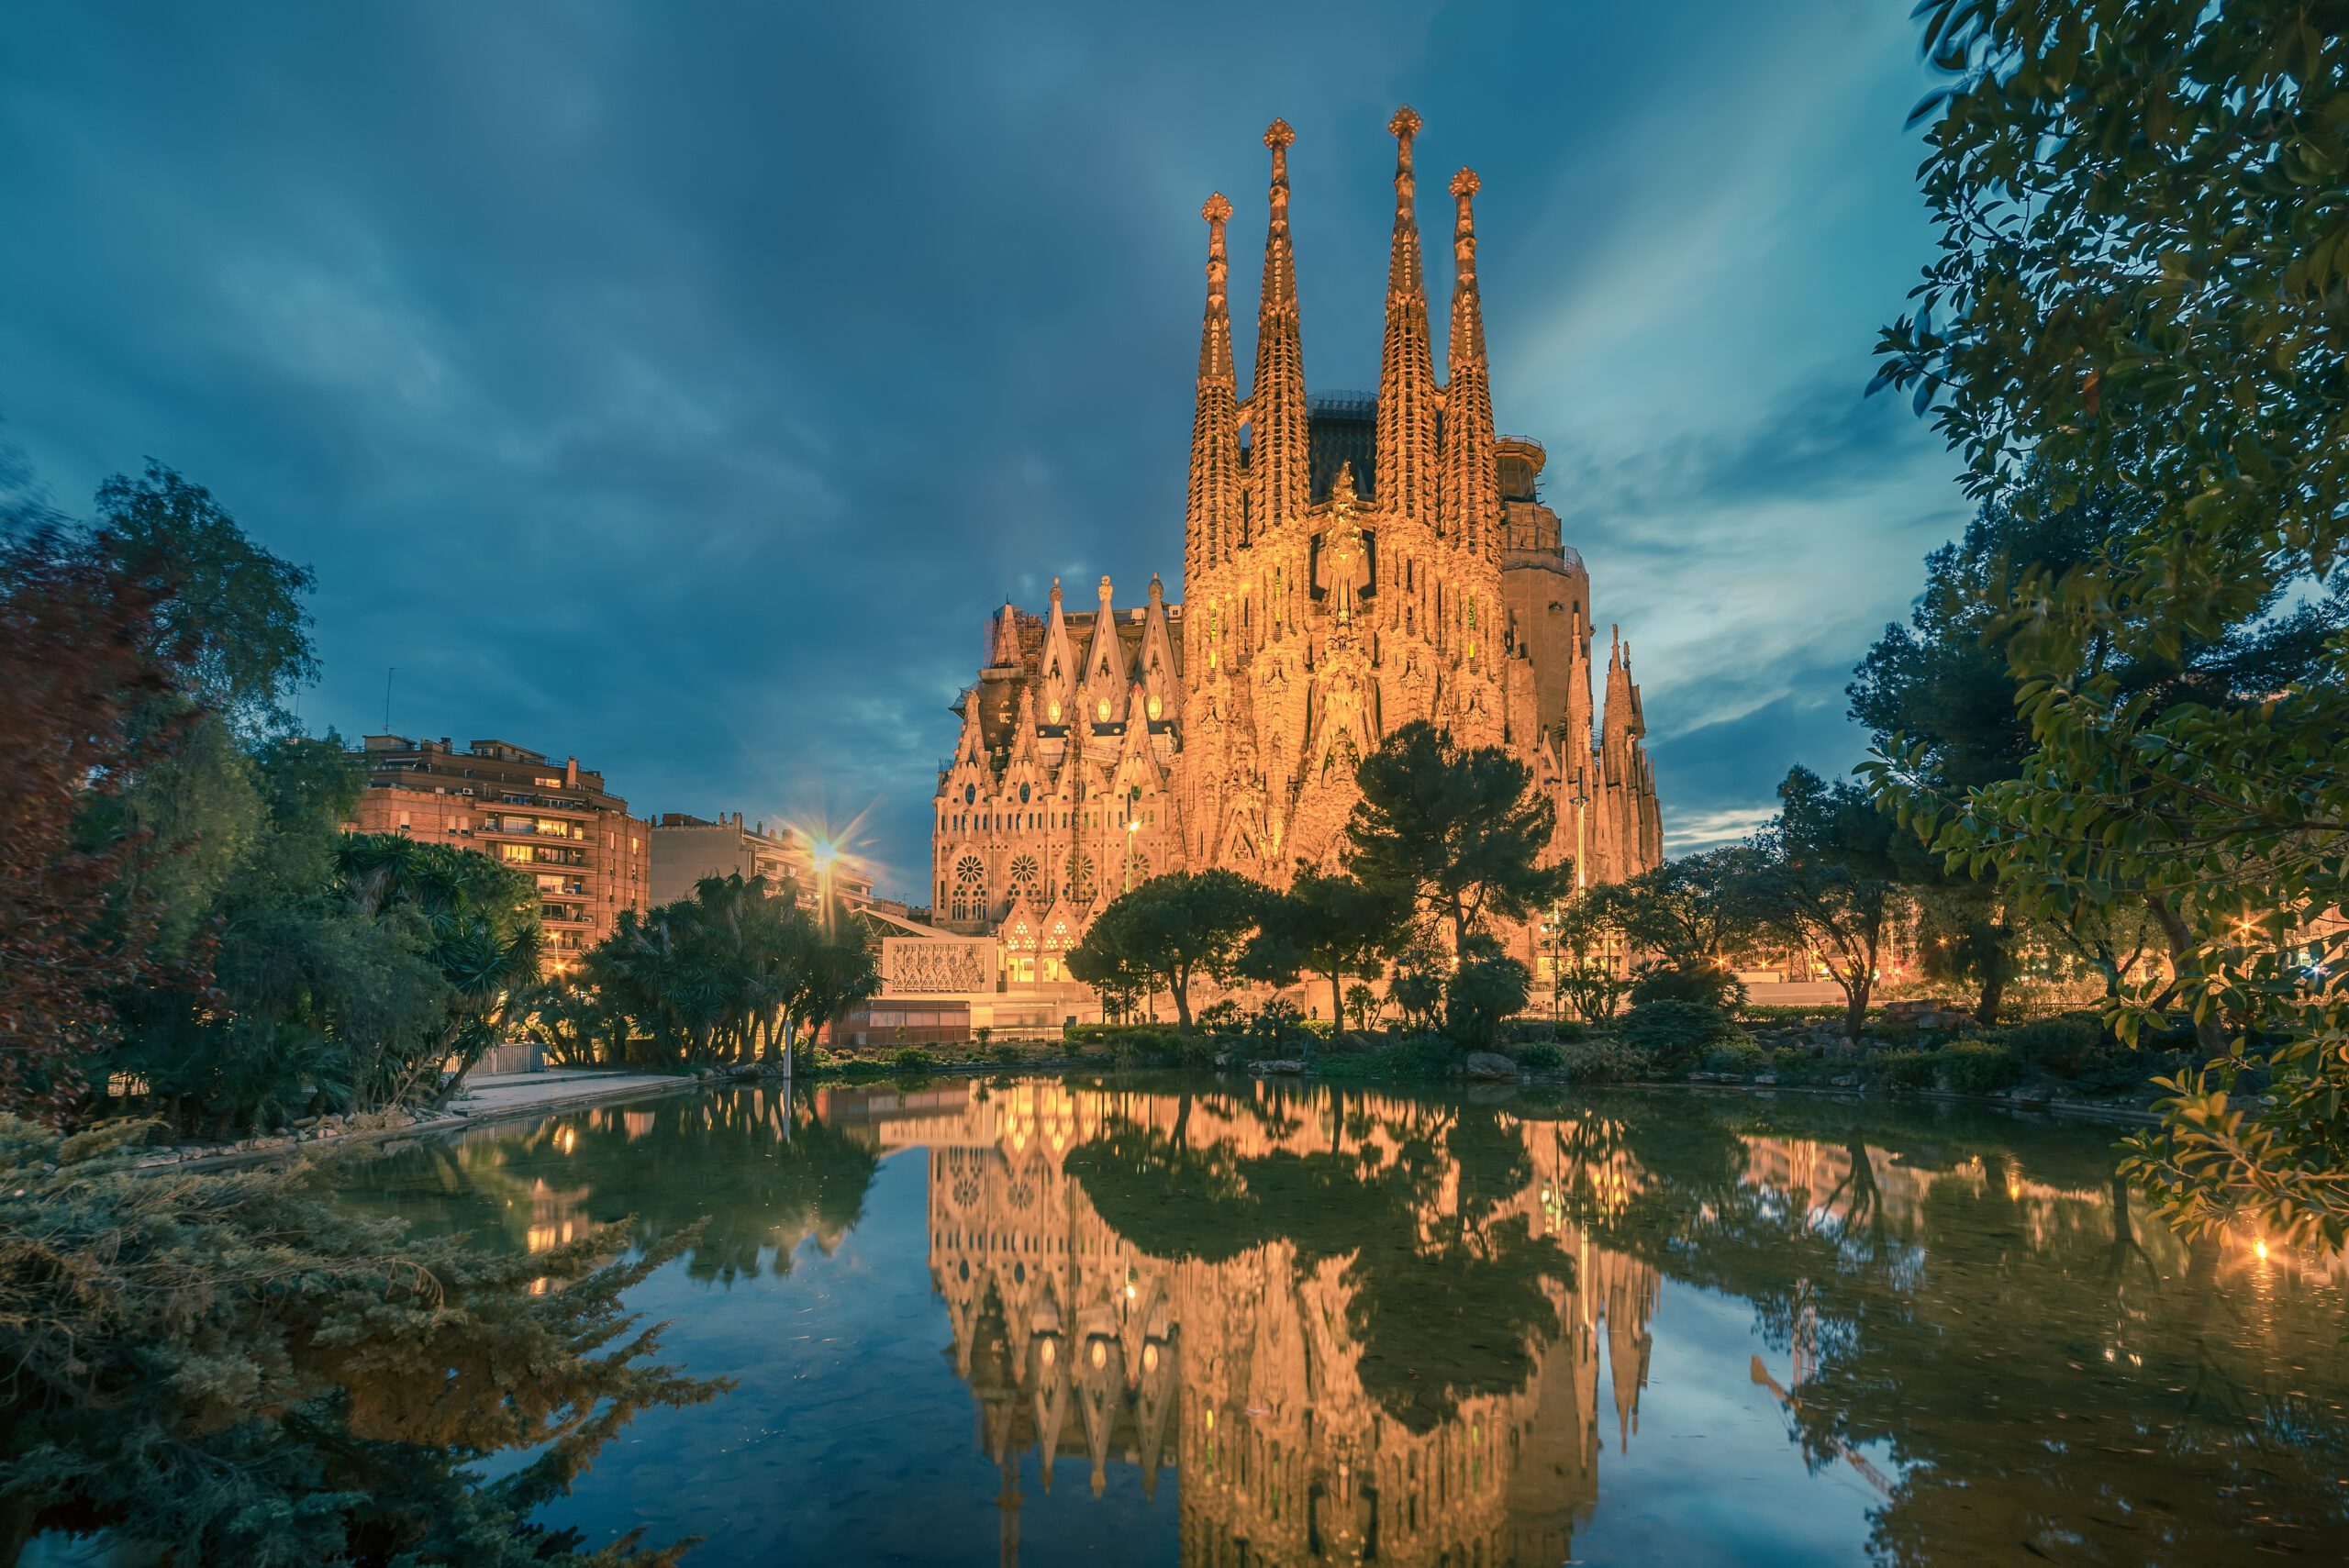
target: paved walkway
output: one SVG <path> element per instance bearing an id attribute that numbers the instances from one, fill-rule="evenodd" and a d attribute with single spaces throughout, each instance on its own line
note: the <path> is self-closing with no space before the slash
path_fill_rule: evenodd
<path id="1" fill-rule="evenodd" d="M 338 1145 L 374 1143 L 388 1139 L 442 1133 L 510 1117 L 532 1115 L 573 1105 L 699 1087 L 699 1081 L 690 1076 L 575 1069 L 469 1076 L 462 1095 L 428 1120 L 355 1132 L 335 1132 L 322 1138 L 263 1137 L 230 1145 L 170 1149 L 138 1162 L 141 1171 L 215 1169 Z"/>
<path id="2" fill-rule="evenodd" d="M 609 1095 L 685 1086 L 696 1081 L 677 1075 L 584 1070 L 551 1070 L 538 1073 L 473 1075 L 467 1078 L 463 1093 L 447 1106 L 445 1116 L 419 1126 L 419 1130 L 440 1127 L 448 1117 L 468 1120 L 529 1108 L 547 1107 Z"/>

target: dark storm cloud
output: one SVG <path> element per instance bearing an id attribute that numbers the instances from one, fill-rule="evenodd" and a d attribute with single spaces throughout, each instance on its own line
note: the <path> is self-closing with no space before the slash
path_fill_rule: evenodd
<path id="1" fill-rule="evenodd" d="M 323 680 L 304 715 L 351 733 L 383 724 L 384 668 L 396 664 L 390 721 L 407 734 L 504 737 L 600 765 L 639 809 L 870 817 L 890 884 L 923 885 L 930 765 L 954 742 L 945 706 L 971 673 L 989 606 L 1113 573 L 1126 600 L 1176 562 L 1206 193 L 1234 198 L 1235 306 L 1248 355 L 1266 118 L 1292 119 L 1308 373 L 1323 387 L 1375 381 L 1395 102 L 1426 113 L 1423 168 L 1475 161 L 1504 423 L 1551 438 L 1578 495 L 1560 507 L 1639 643 L 1668 805 L 1765 800 L 1778 767 L 1763 713 L 1895 610 L 1943 507 L 1928 440 L 1856 402 L 1866 311 L 1893 311 L 1920 253 L 1898 117 L 1914 95 L 1912 38 L 1879 7 L 1837 0 L 1754 39 L 1737 9 L 1698 16 L 1668 57 L 1637 17 L 1577 7 L 1239 7 L 456 6 L 17 7 L 0 64 L 0 417 L 63 506 L 150 452 L 212 487 L 266 545 L 317 568 Z M 1692 302 L 1742 296 L 1802 351 L 1749 332 L 1693 374 L 1675 345 Z M 1718 608 L 1789 584 L 1752 567 L 1798 512 L 1823 562 L 1773 619 Z M 1422 202 L 1441 317 L 1445 213 Z M 1817 125 L 1815 136 L 1716 125 L 1727 104 L 1751 126 Z M 1898 559 L 1898 586 L 1857 582 L 1857 566 Z M 1607 425 L 1623 409 L 1659 410 L 1637 430 Z M 1756 61 L 1812 61 L 1800 80 Z"/>

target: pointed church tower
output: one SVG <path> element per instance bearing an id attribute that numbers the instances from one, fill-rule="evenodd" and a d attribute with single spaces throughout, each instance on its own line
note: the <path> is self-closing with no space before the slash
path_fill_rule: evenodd
<path id="1" fill-rule="evenodd" d="M 1082 672 L 1063 612 L 1063 591 L 1056 576 L 1050 591 L 1049 612 L 1039 664 L 1042 723 L 1060 727 L 1074 721 L 1080 688 Z"/>
<path id="2" fill-rule="evenodd" d="M 1499 510 L 1494 416 L 1477 278 L 1472 199 L 1481 184 L 1474 171 L 1463 168 L 1450 184 L 1457 208 L 1454 241 L 1455 279 L 1447 353 L 1448 372 L 1442 439 L 1442 525 L 1444 532 L 1460 550 L 1497 559 Z"/>
<path id="3" fill-rule="evenodd" d="M 1186 519 L 1184 587 L 1186 596 L 1200 601 L 1206 573 L 1227 558 L 1236 542 L 1241 521 L 1240 465 L 1236 384 L 1229 304 L 1225 226 L 1233 207 L 1219 192 L 1203 206 L 1202 214 L 1208 226 L 1208 290 L 1200 348 Z"/>
<path id="4" fill-rule="evenodd" d="M 1419 236 L 1416 220 L 1412 140 L 1423 122 L 1408 105 L 1398 109 L 1387 127 L 1397 141 L 1397 159 L 1394 181 L 1396 200 L 1379 392 L 1376 405 L 1374 484 L 1379 508 L 1389 515 L 1432 522 L 1436 507 L 1437 406 Z"/>
<path id="5" fill-rule="evenodd" d="M 1250 400 L 1251 541 L 1302 517 L 1309 502 L 1309 457 L 1307 392 L 1303 368 L 1296 269 L 1289 226 L 1289 183 L 1286 151 L 1296 137 L 1286 121 L 1275 118 L 1263 138 L 1271 153 L 1270 214 L 1260 305 L 1255 365 Z"/>
<path id="6" fill-rule="evenodd" d="M 1083 723 L 1108 723 L 1122 719 L 1127 688 L 1127 662 L 1118 635 L 1111 579 L 1105 573 L 1098 582 L 1097 609 L 1084 669 L 1080 705 Z"/>

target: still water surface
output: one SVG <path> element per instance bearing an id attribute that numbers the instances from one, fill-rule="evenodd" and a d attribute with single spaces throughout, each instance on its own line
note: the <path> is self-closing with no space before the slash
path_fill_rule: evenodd
<path id="1" fill-rule="evenodd" d="M 1688 1094 L 1486 1099 L 1161 1081 L 1021 1078 L 899 1089 L 747 1090 L 582 1110 L 395 1151 L 351 1173 L 348 1201 L 511 1249 L 555 1246 L 584 1224 L 629 1218 L 644 1241 L 705 1222 L 692 1251 L 641 1283 L 630 1301 L 668 1327 L 662 1358 L 739 1386 L 706 1406 L 640 1415 L 550 1516 L 599 1541 L 642 1526 L 650 1541 L 704 1536 L 689 1563 L 1447 1564 L 2221 1563 L 2349 1561 L 2349 1266 L 2232 1242 L 2181 1244 L 2114 1182 L 2110 1130 L 1943 1108 Z"/>

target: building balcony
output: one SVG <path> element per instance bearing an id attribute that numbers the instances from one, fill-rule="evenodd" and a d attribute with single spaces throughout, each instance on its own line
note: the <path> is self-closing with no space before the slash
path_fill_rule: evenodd
<path id="1" fill-rule="evenodd" d="M 550 838 L 584 841 L 585 832 L 571 830 L 568 824 L 544 824 L 535 821 L 485 819 L 473 829 L 476 836 L 530 839 L 537 838 Z"/>
<path id="2" fill-rule="evenodd" d="M 599 814 L 596 807 L 582 802 L 543 796 L 529 793 L 500 790 L 494 792 L 484 792 L 480 797 L 485 806 L 495 807 L 514 807 L 538 813 L 560 814 L 584 820 L 590 819 Z"/>

